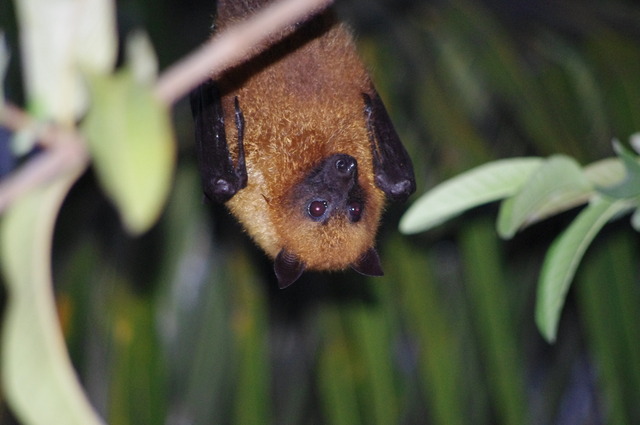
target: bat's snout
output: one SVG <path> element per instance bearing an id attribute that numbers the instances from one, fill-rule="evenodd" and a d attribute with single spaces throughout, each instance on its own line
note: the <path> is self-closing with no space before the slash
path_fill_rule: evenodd
<path id="1" fill-rule="evenodd" d="M 335 167 L 339 175 L 346 177 L 350 177 L 355 175 L 357 170 L 357 162 L 355 158 L 349 155 L 342 154 L 335 160 Z"/>

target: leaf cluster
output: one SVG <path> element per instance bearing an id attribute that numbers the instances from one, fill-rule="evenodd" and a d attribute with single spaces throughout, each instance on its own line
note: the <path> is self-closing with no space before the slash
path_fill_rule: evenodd
<path id="1" fill-rule="evenodd" d="M 605 224 L 625 214 L 634 211 L 631 223 L 635 230 L 639 230 L 640 184 L 640 163 L 638 157 L 623 147 L 618 141 L 613 141 L 618 158 L 609 158 L 581 167 L 575 159 L 564 155 L 555 155 L 548 158 L 531 157 L 506 159 L 491 162 L 465 172 L 438 185 L 417 199 L 401 219 L 399 226 L 401 232 L 408 234 L 426 231 L 472 208 L 485 203 L 502 200 L 496 225 L 498 235 L 504 239 L 510 239 L 519 231 L 544 219 L 586 203 L 589 204 L 549 249 L 539 278 L 536 314 L 536 321 L 541 332 L 548 341 L 555 341 L 559 318 L 569 287 L 580 261 L 589 245 L 600 230 Z M 632 145 L 636 147 L 638 136 L 632 136 Z"/>
<path id="2" fill-rule="evenodd" d="M 5 177 L 2 185 L 3 197 L 9 192 L 6 187 L 22 187 L 21 192 L 5 202 L 0 228 L 1 263 L 8 293 L 8 302 L 3 319 L 2 342 L 2 389 L 15 414 L 26 424 L 99 424 L 103 421 L 94 411 L 75 376 L 58 323 L 50 271 L 52 234 L 59 209 L 68 191 L 91 162 L 102 186 L 117 208 L 127 229 L 134 234 L 145 232 L 158 218 L 169 193 L 174 169 L 175 145 L 168 108 L 152 92 L 157 70 L 154 53 L 143 35 L 138 34 L 128 41 L 129 59 L 121 69 L 114 71 L 117 41 L 114 4 L 108 1 L 95 1 L 86 6 L 77 2 L 29 0 L 16 2 L 18 19 L 22 34 L 21 52 L 25 68 L 25 86 L 28 114 L 20 113 L 1 98 L 0 123 L 12 130 L 13 135 L 5 141 L 22 164 Z M 0 36 L 0 82 L 3 78 L 10 60 L 9 49 Z"/>

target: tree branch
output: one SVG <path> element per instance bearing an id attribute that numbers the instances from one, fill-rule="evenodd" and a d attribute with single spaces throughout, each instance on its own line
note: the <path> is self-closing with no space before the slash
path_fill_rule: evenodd
<path id="1" fill-rule="evenodd" d="M 230 27 L 212 38 L 204 45 L 177 63 L 170 67 L 160 76 L 156 85 L 156 95 L 169 106 L 188 93 L 199 84 L 209 78 L 214 78 L 227 69 L 242 62 L 267 47 L 266 42 L 275 42 L 272 36 L 280 32 L 288 26 L 300 21 L 320 11 L 330 5 L 334 0 L 282 0 L 266 7 L 252 18 Z"/>
<path id="2" fill-rule="evenodd" d="M 281 33 L 285 28 L 317 13 L 331 4 L 334 0 L 282 0 L 266 7 L 252 18 L 232 26 L 215 36 L 201 47 L 167 69 L 158 79 L 155 89 L 157 97 L 167 105 L 171 105 L 205 80 L 219 75 L 225 70 L 240 63 L 259 52 L 275 41 L 273 35 Z M 79 132 L 50 125 L 42 128 L 37 135 L 38 144 L 45 149 L 11 174 L 0 180 L 0 213 L 21 195 L 49 181 L 59 175 L 87 165 L 90 160 L 85 141 Z M 28 114 L 14 106 L 6 103 L 0 105 L 0 124 L 15 132 L 31 128 L 37 128 L 37 124 Z"/>
<path id="3" fill-rule="evenodd" d="M 48 126 L 43 128 L 36 136 L 39 145 L 45 148 L 42 153 L 38 154 L 12 173 L 0 180 L 0 212 L 4 211 L 9 205 L 23 194 L 40 186 L 60 175 L 85 166 L 89 163 L 89 155 L 86 148 L 86 144 L 78 132 Z M 18 131 L 35 127 L 33 120 L 19 108 L 9 104 L 3 104 L 0 110 L 0 124 L 13 131 Z"/>

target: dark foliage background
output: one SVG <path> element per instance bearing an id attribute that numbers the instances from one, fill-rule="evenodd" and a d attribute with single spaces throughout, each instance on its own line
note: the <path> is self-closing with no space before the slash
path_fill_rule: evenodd
<path id="1" fill-rule="evenodd" d="M 482 208 L 415 238 L 398 235 L 396 223 L 406 206 L 390 206 L 378 241 L 387 276 L 369 280 L 353 273 L 309 274 L 289 289 L 278 291 L 269 263 L 221 208 L 203 204 L 194 159 L 190 111 L 185 100 L 175 107 L 175 124 L 180 146 L 179 166 L 170 203 L 159 224 L 142 238 L 129 238 L 89 172 L 73 190 L 60 215 L 54 249 L 54 269 L 61 321 L 74 363 L 92 402 L 110 424 L 448 424 L 640 424 L 640 335 L 637 236 L 626 223 L 610 226 L 592 245 L 578 273 L 561 322 L 557 343 L 550 347 L 540 337 L 532 320 L 537 276 L 547 246 L 574 216 L 571 212 L 528 229 L 509 242 L 499 241 L 494 230 L 495 208 Z M 633 1 L 586 1 L 342 0 L 336 6 L 357 31 L 362 54 L 415 163 L 419 194 L 441 181 L 471 167 L 496 158 L 565 153 L 585 163 L 612 155 L 611 138 L 625 140 L 640 128 L 640 7 Z M 123 33 L 140 26 L 149 32 L 163 68 L 208 38 L 214 1 L 160 0 L 154 2 L 118 1 L 119 21 Z M 1 0 L 0 21 L 15 55 L 7 85 L 8 96 L 20 103 L 19 59 L 12 3 Z M 12 423 L 7 412 L 2 423 Z"/>

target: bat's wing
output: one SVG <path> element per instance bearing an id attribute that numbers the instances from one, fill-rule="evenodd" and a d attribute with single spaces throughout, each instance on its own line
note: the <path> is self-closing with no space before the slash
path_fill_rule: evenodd
<path id="1" fill-rule="evenodd" d="M 394 201 L 403 201 L 416 190 L 416 186 L 412 162 L 406 150 L 402 144 L 394 128 L 390 118 L 378 94 L 374 91 L 372 95 L 363 94 L 365 106 L 365 115 L 373 152 L 374 177 L 376 185 Z"/>
<path id="2" fill-rule="evenodd" d="M 191 106 L 194 119 L 197 158 L 205 196 L 211 201 L 225 202 L 247 185 L 247 176 L 243 144 L 244 120 L 236 97 L 235 102 L 235 121 L 237 132 L 238 153 L 235 166 L 228 148 L 226 135 L 224 114 L 218 89 L 212 81 L 207 81 L 197 88 L 191 94 Z"/>

